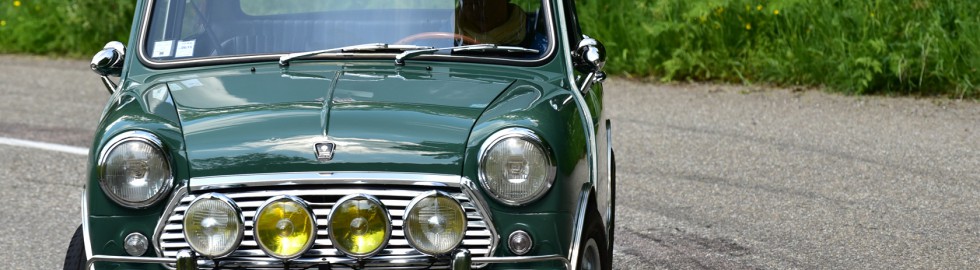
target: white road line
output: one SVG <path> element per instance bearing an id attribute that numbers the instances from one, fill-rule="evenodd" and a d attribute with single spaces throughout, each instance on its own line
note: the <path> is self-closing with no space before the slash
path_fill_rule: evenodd
<path id="1" fill-rule="evenodd" d="M 26 147 L 39 149 L 73 154 L 80 155 L 88 155 L 89 150 L 86 148 L 64 145 L 41 142 L 30 141 L 26 140 L 16 139 L 12 138 L 0 137 L 0 145 L 8 145 L 20 147 Z"/>

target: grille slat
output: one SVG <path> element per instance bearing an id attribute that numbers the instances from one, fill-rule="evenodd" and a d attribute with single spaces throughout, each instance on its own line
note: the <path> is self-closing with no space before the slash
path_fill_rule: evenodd
<path id="1" fill-rule="evenodd" d="M 378 186 L 366 188 L 340 188 L 320 187 L 305 189 L 290 187 L 280 190 L 247 191 L 225 190 L 209 190 L 221 193 L 234 200 L 242 210 L 245 221 L 245 228 L 244 238 L 239 248 L 228 257 L 222 259 L 222 264 L 228 263 L 232 265 L 262 262 L 279 262 L 270 258 L 256 244 L 252 232 L 253 220 L 258 208 L 269 198 L 280 195 L 291 195 L 301 198 L 310 205 L 318 225 L 317 236 L 311 249 L 295 261 L 316 262 L 343 262 L 351 259 L 335 248 L 329 238 L 326 224 L 333 205 L 344 196 L 352 194 L 366 194 L 377 197 L 386 207 L 392 219 L 392 235 L 384 250 L 370 260 L 374 264 L 380 266 L 391 265 L 394 260 L 403 261 L 417 261 L 422 266 L 431 265 L 431 259 L 410 247 L 402 229 L 403 223 L 403 216 L 409 203 L 417 196 L 435 189 L 446 192 L 461 202 L 467 218 L 467 229 L 461 246 L 468 249 L 473 257 L 486 257 L 490 251 L 494 236 L 484 218 L 465 193 L 456 188 L 421 186 Z M 165 257 L 174 258 L 179 250 L 190 248 L 183 237 L 182 228 L 183 215 L 196 195 L 184 196 L 168 218 L 157 243 Z M 436 263 L 441 266 L 446 263 Z"/>

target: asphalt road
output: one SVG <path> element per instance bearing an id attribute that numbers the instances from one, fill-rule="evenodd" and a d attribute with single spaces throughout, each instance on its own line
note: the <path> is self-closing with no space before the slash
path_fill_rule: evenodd
<path id="1" fill-rule="evenodd" d="M 613 119 L 619 171 L 617 233 L 614 267 L 620 269 L 975 269 L 980 267 L 980 104 L 972 101 L 838 96 L 820 92 L 717 85 L 656 85 L 611 78 L 607 83 L 609 116 Z M 69 238 L 79 222 L 79 203 L 86 163 L 86 156 L 0 144 L 0 269 L 57 269 L 61 266 Z M 88 147 L 107 95 L 85 61 L 0 56 L 0 137 Z"/>

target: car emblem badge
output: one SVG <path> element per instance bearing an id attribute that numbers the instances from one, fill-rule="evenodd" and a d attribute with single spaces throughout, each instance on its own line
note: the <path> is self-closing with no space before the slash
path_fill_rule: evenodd
<path id="1" fill-rule="evenodd" d="M 328 161 L 332 159 L 336 145 L 333 143 L 316 143 L 315 146 L 315 152 L 318 160 L 323 161 Z"/>

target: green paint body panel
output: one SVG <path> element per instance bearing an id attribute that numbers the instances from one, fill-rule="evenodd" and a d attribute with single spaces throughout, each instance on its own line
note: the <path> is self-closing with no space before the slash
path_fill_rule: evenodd
<path id="1" fill-rule="evenodd" d="M 460 174 L 463 149 L 471 127 L 487 105 L 510 84 L 511 80 L 490 77 L 458 78 L 459 73 L 404 69 L 397 69 L 389 63 L 361 66 L 347 66 L 310 63 L 295 65 L 297 71 L 281 72 L 275 64 L 258 67 L 256 73 L 237 74 L 224 70 L 196 73 L 196 78 L 168 82 L 179 112 L 188 149 L 192 177 L 235 174 L 305 171 L 380 171 Z M 336 153 L 329 162 L 318 161 L 311 147 L 315 142 L 336 142 Z"/>
<path id="2" fill-rule="evenodd" d="M 394 66 L 392 60 L 296 60 L 285 69 L 273 61 L 154 70 L 145 66 L 134 56 L 126 58 L 119 90 L 109 98 L 91 148 L 86 192 L 88 233 L 93 254 L 126 256 L 120 244 L 128 233 L 140 232 L 151 238 L 169 197 L 145 209 L 129 209 L 112 202 L 99 187 L 98 156 L 112 136 L 137 129 L 155 134 L 162 140 L 174 173 L 174 187 L 189 185 L 194 177 L 283 172 L 398 172 L 458 175 L 479 183 L 478 166 L 480 147 L 493 132 L 510 127 L 523 127 L 540 136 L 551 152 L 557 171 L 552 188 L 539 200 L 517 207 L 505 205 L 489 197 L 478 183 L 479 196 L 484 196 L 501 239 L 494 256 L 510 256 L 505 237 L 515 230 L 526 230 L 534 237 L 535 247 L 529 255 L 569 255 L 583 193 L 594 188 L 589 144 L 604 132 L 601 84 L 585 100 L 592 119 L 588 122 L 571 84 L 565 51 L 570 49 L 558 43 L 556 52 L 539 66 L 510 66 L 488 63 L 468 63 L 410 60 L 406 66 Z M 561 268 L 557 262 L 491 265 L 488 269 L 538 269 Z M 313 144 L 328 141 L 338 145 L 331 161 L 317 160 Z M 157 264 L 99 263 L 99 269 L 163 269 Z M 140 15 L 138 11 L 127 50 L 136 53 Z M 603 161 L 602 150 L 609 146 L 602 142 L 596 147 L 600 165 Z M 152 246 L 145 256 L 156 256 Z M 136 4 L 142 11 L 146 1 Z"/>

